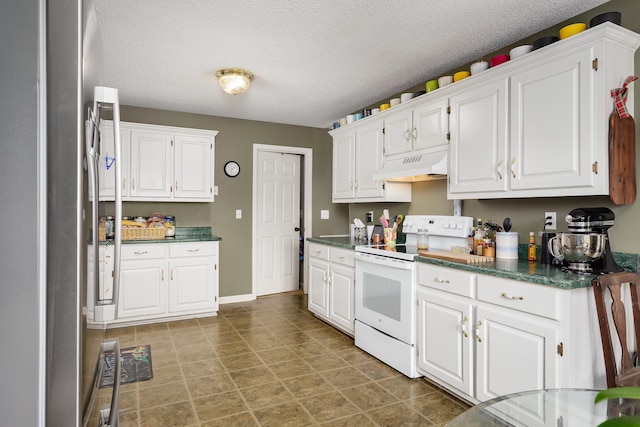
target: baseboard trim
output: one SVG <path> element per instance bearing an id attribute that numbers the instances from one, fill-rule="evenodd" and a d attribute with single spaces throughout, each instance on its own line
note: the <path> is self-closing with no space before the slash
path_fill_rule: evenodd
<path id="1" fill-rule="evenodd" d="M 236 295 L 224 297 L 220 297 L 219 300 L 219 304 L 221 305 L 226 304 L 243 302 L 252 301 L 256 300 L 256 296 L 253 294 L 244 294 L 242 295 Z"/>

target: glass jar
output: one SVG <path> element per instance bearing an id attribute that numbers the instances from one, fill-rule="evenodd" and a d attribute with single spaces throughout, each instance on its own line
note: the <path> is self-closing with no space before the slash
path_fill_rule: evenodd
<path id="1" fill-rule="evenodd" d="M 429 246 L 428 231 L 427 229 L 418 229 L 417 234 L 417 246 L 418 250 L 427 250 Z"/>

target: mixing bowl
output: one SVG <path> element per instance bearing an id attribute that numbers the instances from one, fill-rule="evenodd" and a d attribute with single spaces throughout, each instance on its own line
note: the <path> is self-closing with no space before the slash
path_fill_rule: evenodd
<path id="1" fill-rule="evenodd" d="M 585 30 L 586 28 L 586 24 L 584 23 L 575 23 L 566 26 L 560 29 L 559 32 L 560 39 L 562 40 L 579 33 Z"/>
<path id="2" fill-rule="evenodd" d="M 566 261 L 569 263 L 580 263 L 591 262 L 601 257 L 604 252 L 606 241 L 606 235 L 597 233 L 578 234 L 570 233 L 560 233 L 556 236 L 551 238 L 548 245 L 549 251 L 555 258 Z"/>

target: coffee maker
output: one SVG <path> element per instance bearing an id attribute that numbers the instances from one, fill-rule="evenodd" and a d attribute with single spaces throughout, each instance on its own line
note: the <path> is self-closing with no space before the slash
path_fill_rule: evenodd
<path id="1" fill-rule="evenodd" d="M 579 234 L 587 234 L 594 233 L 604 235 L 605 243 L 605 247 L 602 256 L 589 262 L 591 272 L 595 274 L 602 274 L 625 271 L 614 260 L 611 252 L 608 233 L 608 229 L 614 225 L 615 215 L 610 209 L 603 207 L 596 207 L 594 208 L 580 208 L 572 210 L 565 218 L 570 233 Z"/>

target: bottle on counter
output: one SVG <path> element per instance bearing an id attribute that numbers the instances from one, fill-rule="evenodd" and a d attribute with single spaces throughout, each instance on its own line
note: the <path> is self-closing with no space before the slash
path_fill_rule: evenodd
<path id="1" fill-rule="evenodd" d="M 477 255 L 482 255 L 483 250 L 484 236 L 481 227 L 477 227 L 475 231 L 474 240 L 474 250 L 473 252 Z M 479 218 L 479 222 L 481 225 L 481 222 Z"/>
<path id="2" fill-rule="evenodd" d="M 535 241 L 535 236 L 534 232 L 530 232 L 529 234 L 528 255 L 528 261 L 536 261 L 537 259 L 537 247 Z"/>

